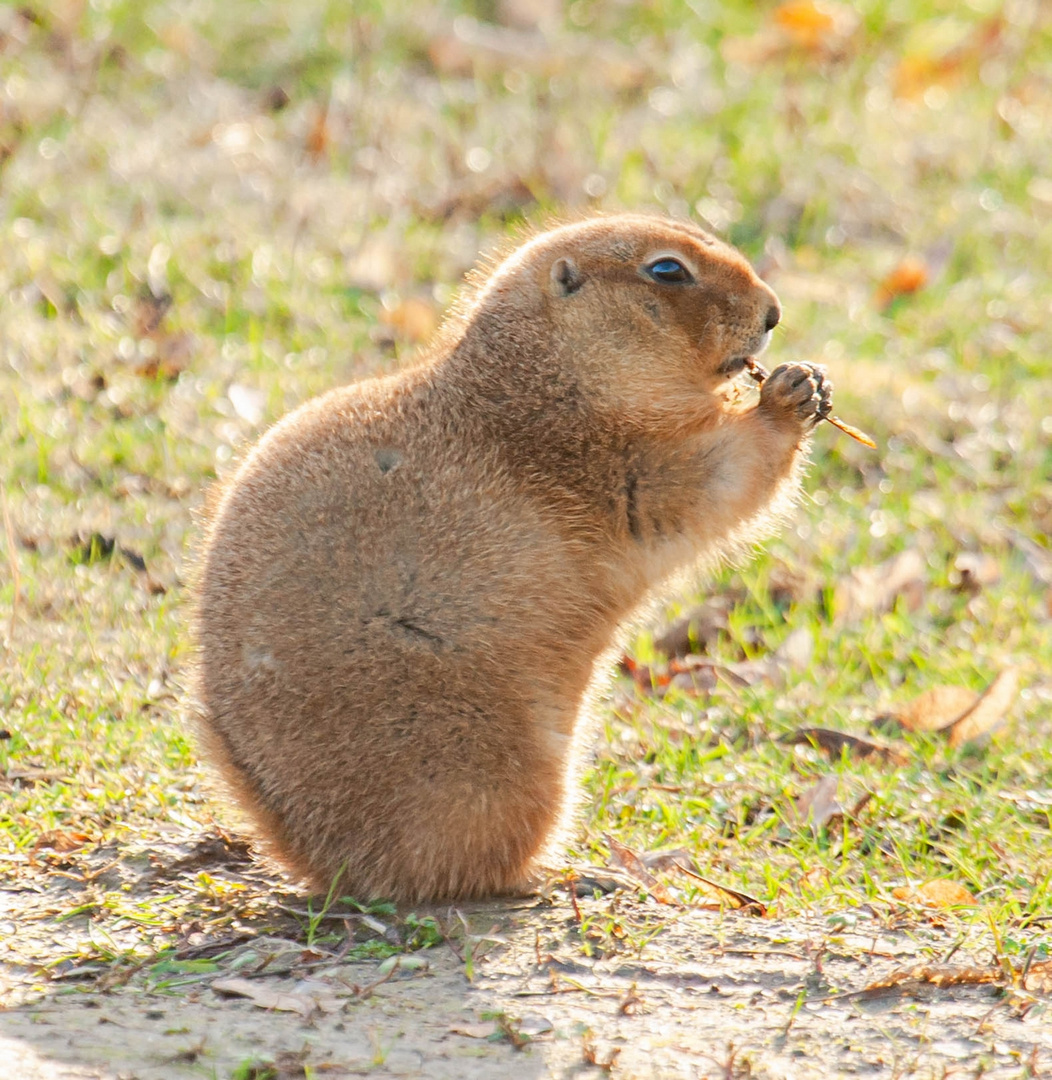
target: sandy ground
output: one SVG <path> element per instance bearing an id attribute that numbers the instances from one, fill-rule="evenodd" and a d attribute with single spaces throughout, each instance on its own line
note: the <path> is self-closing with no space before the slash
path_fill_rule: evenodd
<path id="1" fill-rule="evenodd" d="M 1045 1075 L 1052 1066 L 1052 1013 L 1046 976 L 1038 976 L 1038 992 L 992 979 L 992 943 L 977 938 L 960 947 L 961 929 L 940 919 L 897 929 L 891 916 L 862 911 L 847 927 L 823 919 L 782 921 L 729 912 L 677 910 L 622 895 L 579 902 L 579 916 L 564 892 L 545 899 L 477 906 L 442 916 L 467 928 L 461 940 L 412 954 L 408 968 L 328 960 L 324 951 L 275 938 L 256 938 L 227 954 L 222 971 L 164 991 L 135 976 L 107 991 L 55 981 L 36 991 L 27 973 L 8 966 L 9 985 L 20 983 L 24 1002 L 0 1013 L 0 1076 L 14 1080 L 174 1080 L 201 1076 L 258 1078 L 370 1075 L 501 1078 L 609 1073 L 626 1077 L 823 1077 L 849 1075 L 940 1077 L 951 1075 L 1018 1077 Z M 597 929 L 612 922 L 635 929 L 622 939 Z M 218 992 L 224 986 L 251 992 L 257 1000 Z"/>

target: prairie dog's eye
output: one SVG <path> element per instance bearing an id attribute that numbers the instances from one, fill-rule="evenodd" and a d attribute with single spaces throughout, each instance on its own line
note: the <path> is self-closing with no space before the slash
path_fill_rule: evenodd
<path id="1" fill-rule="evenodd" d="M 693 280 L 692 276 L 683 264 L 676 259 L 669 257 L 664 257 L 651 264 L 647 268 L 648 275 L 654 280 L 663 284 L 687 283 Z"/>

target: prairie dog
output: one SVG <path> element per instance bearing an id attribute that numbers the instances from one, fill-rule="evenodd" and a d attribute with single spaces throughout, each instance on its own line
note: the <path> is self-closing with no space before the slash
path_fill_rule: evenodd
<path id="1" fill-rule="evenodd" d="M 619 629 L 674 574 L 753 540 L 792 502 L 809 433 L 831 407 L 831 386 L 821 367 L 789 363 L 770 374 L 752 407 L 734 404 L 727 384 L 765 345 L 781 314 L 777 299 L 738 252 L 690 224 L 637 215 L 593 218 L 540 233 L 484 275 L 419 363 L 398 374 L 336 389 L 298 408 L 263 436 L 222 492 L 207 531 L 197 591 L 198 698 L 205 746 L 274 854 L 323 893 L 337 879 L 340 893 L 412 902 L 526 891 L 570 821 L 579 759 L 588 742 L 588 704 L 607 672 Z"/>

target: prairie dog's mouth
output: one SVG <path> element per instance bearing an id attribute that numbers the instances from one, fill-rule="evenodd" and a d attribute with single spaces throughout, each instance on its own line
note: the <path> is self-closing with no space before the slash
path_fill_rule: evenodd
<path id="1" fill-rule="evenodd" d="M 765 351 L 772 334 L 768 331 L 757 337 L 744 347 L 750 351 L 734 355 L 723 361 L 716 370 L 718 375 L 730 378 L 742 371 L 750 361 L 754 360 Z"/>
<path id="2" fill-rule="evenodd" d="M 730 378 L 742 371 L 753 357 L 744 355 L 731 357 L 721 363 L 716 370 L 718 375 Z"/>

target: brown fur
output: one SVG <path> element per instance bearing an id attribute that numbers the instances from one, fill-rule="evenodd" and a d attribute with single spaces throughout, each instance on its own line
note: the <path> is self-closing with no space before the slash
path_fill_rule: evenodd
<path id="1" fill-rule="evenodd" d="M 627 215 L 588 220 L 538 235 L 497 266 L 451 319 L 428 358 L 401 374 L 337 389 L 301 407 L 264 435 L 224 491 L 209 528 L 199 581 L 196 630 L 200 658 L 197 687 L 207 748 L 266 838 L 287 865 L 324 891 L 339 873 L 341 893 L 408 901 L 484 895 L 526 889 L 568 821 L 590 700 L 604 675 L 618 631 L 673 574 L 750 540 L 795 493 L 803 446 L 830 393 L 820 368 L 793 364 L 773 372 L 750 409 L 729 405 L 726 381 L 763 345 L 778 302 L 738 253 L 689 224 Z M 643 271 L 661 255 L 673 255 L 694 272 L 691 284 L 656 284 Z"/>

